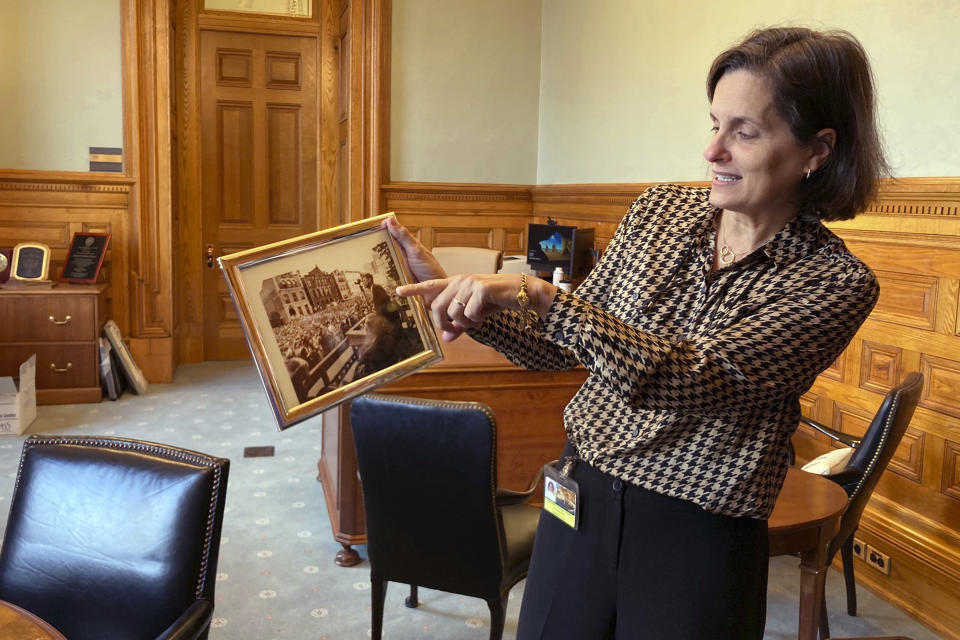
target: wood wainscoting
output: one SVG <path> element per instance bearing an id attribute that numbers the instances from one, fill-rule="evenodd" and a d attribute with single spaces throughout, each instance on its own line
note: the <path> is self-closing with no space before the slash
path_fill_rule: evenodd
<path id="1" fill-rule="evenodd" d="M 111 237 L 100 273 L 100 280 L 106 283 L 107 317 L 113 318 L 125 332 L 129 326 L 131 258 L 128 238 L 133 179 L 103 175 L 81 179 L 71 173 L 58 174 L 22 171 L 4 171 L 0 176 L 0 246 L 10 248 L 21 242 L 40 242 L 51 247 L 50 280 L 57 281 L 74 233 L 79 232 L 111 233 Z"/>
<path id="2" fill-rule="evenodd" d="M 833 366 L 822 374 L 803 401 L 805 414 L 854 436 L 862 435 L 886 392 L 914 370 L 925 376 L 920 402 L 911 424 L 863 516 L 858 537 L 891 558 L 889 577 L 856 559 L 856 579 L 949 638 L 960 638 L 960 179 L 905 179 L 885 182 L 875 203 L 857 219 L 829 225 L 875 272 L 882 286 L 878 304 L 849 347 Z M 801 461 L 831 449 L 827 438 L 801 426 L 794 440 Z"/>
<path id="3" fill-rule="evenodd" d="M 883 182 L 876 202 L 856 220 L 829 225 L 878 274 L 882 289 L 877 307 L 838 362 L 822 374 L 802 402 L 806 415 L 854 435 L 862 434 L 887 390 L 902 380 L 909 371 L 922 371 L 926 384 L 914 420 L 862 518 L 858 537 L 891 558 L 889 577 L 856 559 L 857 580 L 948 638 L 960 640 L 960 292 L 960 178 L 908 178 Z M 391 183 L 381 187 L 388 209 L 396 212 L 401 222 L 413 229 L 427 246 L 478 246 L 502 249 L 505 254 L 524 254 L 527 223 L 548 220 L 595 229 L 595 248 L 603 250 L 630 204 L 649 184 L 511 185 L 432 183 Z M 801 462 L 831 449 L 827 439 L 801 427 L 794 439 Z"/>
<path id="4" fill-rule="evenodd" d="M 437 183 L 392 183 L 381 187 L 386 210 L 395 212 L 399 221 L 409 229 L 429 248 L 444 246 L 465 246 L 498 249 L 506 255 L 525 254 L 527 224 L 532 221 L 533 210 L 530 186 L 518 185 Z"/>

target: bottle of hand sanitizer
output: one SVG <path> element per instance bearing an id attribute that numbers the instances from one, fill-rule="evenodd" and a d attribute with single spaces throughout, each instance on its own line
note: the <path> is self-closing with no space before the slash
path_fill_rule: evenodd
<path id="1" fill-rule="evenodd" d="M 552 284 L 555 286 L 559 286 L 562 280 L 563 275 L 563 271 L 562 267 L 558 266 L 553 270 Z"/>

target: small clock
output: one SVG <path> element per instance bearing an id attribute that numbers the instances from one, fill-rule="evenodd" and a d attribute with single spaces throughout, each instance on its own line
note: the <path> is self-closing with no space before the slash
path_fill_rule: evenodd
<path id="1" fill-rule="evenodd" d="M 13 250 L 12 269 L 11 274 L 14 279 L 29 282 L 43 282 L 47 280 L 50 258 L 50 247 L 44 244 L 27 242 L 16 245 Z"/>
<path id="2" fill-rule="evenodd" d="M 0 285 L 8 281 L 10 275 L 12 259 L 12 250 L 5 248 L 0 250 Z"/>

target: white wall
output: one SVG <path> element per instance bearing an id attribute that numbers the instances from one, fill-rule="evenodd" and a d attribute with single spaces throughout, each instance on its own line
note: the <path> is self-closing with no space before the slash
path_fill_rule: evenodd
<path id="1" fill-rule="evenodd" d="M 532 184 L 536 179 L 540 49 L 540 0 L 392 0 L 391 153 L 390 179 L 398 181 L 434 181 Z"/>
<path id="2" fill-rule="evenodd" d="M 89 146 L 123 147 L 121 61 L 121 29 L 119 0 L 85 0 L 81 2 L 65 2 L 61 0 L 1 0 L 0 6 L 0 168 L 81 171 L 89 170 Z"/>
<path id="3" fill-rule="evenodd" d="M 395 180 L 492 182 L 541 184 L 705 179 L 706 165 L 701 156 L 710 128 L 704 85 L 706 71 L 715 55 L 755 27 L 786 23 L 849 30 L 861 40 L 871 56 L 877 82 L 881 122 L 893 167 L 899 176 L 960 176 L 960 7 L 958 0 L 782 0 L 774 4 L 764 0 L 711 3 L 700 0 L 543 0 L 539 3 L 529 0 L 394 0 L 391 177 Z M 539 83 L 539 109 L 529 104 L 530 83 Z M 531 176 L 530 144 L 536 147 L 535 175 Z M 532 143 L 529 127 L 538 128 Z"/>
<path id="4" fill-rule="evenodd" d="M 713 57 L 755 27 L 776 24 L 801 24 L 817 28 L 844 28 L 858 37 L 871 56 L 878 89 L 880 118 L 893 168 L 899 176 L 960 176 L 960 3 L 955 0 L 844 0 L 783 0 L 772 4 L 765 0 L 713 3 L 691 0 L 590 0 L 543 0 L 542 63 L 539 142 L 538 183 L 617 182 L 705 179 L 707 166 L 701 155 L 710 131 L 704 79 Z"/>

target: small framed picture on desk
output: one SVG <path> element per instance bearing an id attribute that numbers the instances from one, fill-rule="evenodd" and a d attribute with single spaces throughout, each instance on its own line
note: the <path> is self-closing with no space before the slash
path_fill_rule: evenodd
<path id="1" fill-rule="evenodd" d="M 14 247 L 13 254 L 11 276 L 15 281 L 41 283 L 48 281 L 48 274 L 50 258 L 50 248 L 46 244 L 27 242 L 18 244 Z"/>
<path id="2" fill-rule="evenodd" d="M 95 284 L 105 257 L 110 238 L 110 233 L 80 232 L 75 232 L 60 277 L 60 281 L 77 284 Z"/>

